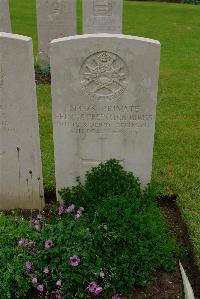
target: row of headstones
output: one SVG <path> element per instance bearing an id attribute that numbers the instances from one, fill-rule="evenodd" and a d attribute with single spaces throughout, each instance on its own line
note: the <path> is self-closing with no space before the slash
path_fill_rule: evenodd
<path id="1" fill-rule="evenodd" d="M 53 39 L 76 35 L 77 32 L 76 27 L 76 0 L 36 0 L 37 14 L 38 39 L 39 41 L 39 62 L 41 67 L 44 67 L 49 64 L 49 44 Z M 83 0 L 83 33 L 87 34 L 104 32 L 109 33 L 122 33 L 122 22 L 123 0 Z M 0 31 L 5 32 L 11 32 L 11 29 L 9 13 L 8 0 L 0 0 Z"/>
<path id="2" fill-rule="evenodd" d="M 143 186 L 150 181 L 152 164 L 155 122 L 160 46 L 159 42 L 143 38 L 110 34 L 94 34 L 68 37 L 52 41 L 50 49 L 51 58 L 53 114 L 54 148 L 56 171 L 56 185 L 57 191 L 64 187 L 74 185 L 76 176 L 83 178 L 85 171 L 105 160 L 116 158 L 128 170 L 133 171 L 140 180 Z M 0 209 L 26 208 L 31 209 L 42 208 L 44 204 L 44 198 L 40 148 L 34 72 L 34 62 L 31 38 L 10 34 L 0 33 Z"/>

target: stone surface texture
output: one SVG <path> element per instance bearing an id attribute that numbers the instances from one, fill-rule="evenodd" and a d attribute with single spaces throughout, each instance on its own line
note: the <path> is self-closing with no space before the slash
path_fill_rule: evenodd
<path id="1" fill-rule="evenodd" d="M 116 33 L 121 34 L 122 32 L 122 28 L 123 6 L 123 0 L 84 0 L 82 1 L 83 9 L 83 33 L 85 34 L 98 33 Z"/>
<path id="2" fill-rule="evenodd" d="M 21 208 L 26 209 L 41 209 L 43 205 L 43 183 L 41 167 L 37 106 L 34 75 L 34 65 L 32 43 L 32 38 L 7 33 L 0 33 L 0 210 L 7 209 Z"/>
<path id="3" fill-rule="evenodd" d="M 39 62 L 41 66 L 49 65 L 49 45 L 50 41 L 54 39 L 77 34 L 76 33 L 76 0 L 36 0 L 37 16 L 38 39 L 39 43 Z"/>
<path id="4" fill-rule="evenodd" d="M 10 33 L 11 31 L 10 12 L 9 14 L 9 1 L 7 0 L 0 0 L 0 32 L 5 32 Z"/>
<path id="5" fill-rule="evenodd" d="M 133 172 L 140 180 L 143 186 L 150 181 L 151 176 L 157 99 L 157 90 L 159 71 L 160 43 L 154 40 L 131 36 L 107 34 L 91 34 L 60 39 L 52 41 L 51 48 L 52 87 L 53 107 L 53 118 L 57 190 L 67 186 L 75 185 L 75 178 L 79 175 L 82 179 L 86 171 L 97 165 L 101 162 L 113 158 L 118 159 L 125 168 Z"/>

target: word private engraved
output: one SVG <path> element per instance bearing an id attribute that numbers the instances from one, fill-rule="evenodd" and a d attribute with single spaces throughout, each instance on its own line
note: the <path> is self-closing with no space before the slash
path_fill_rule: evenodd
<path id="1" fill-rule="evenodd" d="M 112 0 L 93 0 L 93 15 L 96 16 L 111 16 L 112 14 Z"/>
<path id="2" fill-rule="evenodd" d="M 92 98 L 99 100 L 114 100 L 119 99 L 126 89 L 128 83 L 128 79 L 129 75 L 128 68 L 125 62 L 117 55 L 113 53 L 106 51 L 102 51 L 95 53 L 86 58 L 81 67 L 80 72 L 80 82 L 82 87 L 87 94 Z"/>

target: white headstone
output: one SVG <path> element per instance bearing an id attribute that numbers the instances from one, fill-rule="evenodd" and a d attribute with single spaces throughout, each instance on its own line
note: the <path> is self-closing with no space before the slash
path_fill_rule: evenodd
<path id="1" fill-rule="evenodd" d="M 65 38 L 52 41 L 51 46 L 51 59 L 52 81 L 54 141 L 57 189 L 74 185 L 76 176 L 83 177 L 86 171 L 104 161 L 113 158 L 118 159 L 126 169 L 131 171 L 138 177 L 143 185 L 149 182 L 151 177 L 154 136 L 156 112 L 157 91 L 159 68 L 160 45 L 158 41 L 144 38 L 121 35 L 103 34 L 92 34 Z"/>
<path id="2" fill-rule="evenodd" d="M 83 33 L 85 34 L 98 33 L 117 33 L 121 34 L 122 32 L 122 28 L 123 6 L 123 0 L 83 0 Z"/>
<path id="3" fill-rule="evenodd" d="M 35 84 L 33 55 L 32 42 L 32 38 L 6 33 L 0 33 L 0 209 L 12 209 L 16 208 L 31 209 L 41 209 L 43 205 L 43 183 L 41 167 L 40 147 L 39 140 L 39 133 Z"/>
<path id="4" fill-rule="evenodd" d="M 11 32 L 11 26 L 10 17 L 9 8 L 9 4 L 8 0 L 0 0 L 0 32 Z"/>
<path id="5" fill-rule="evenodd" d="M 37 25 L 38 29 L 39 51 L 39 62 L 41 66 L 49 65 L 49 44 L 53 39 L 77 34 L 76 33 L 76 0 L 36 0 L 37 8 Z"/>

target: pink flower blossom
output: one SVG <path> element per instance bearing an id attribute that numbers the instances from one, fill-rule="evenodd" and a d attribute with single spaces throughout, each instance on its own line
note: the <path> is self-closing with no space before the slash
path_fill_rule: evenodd
<path id="1" fill-rule="evenodd" d="M 112 299 L 121 299 L 121 296 L 118 294 L 114 294 L 112 297 Z"/>
<path id="2" fill-rule="evenodd" d="M 32 241 L 28 242 L 27 245 L 28 247 L 32 247 L 34 244 L 34 242 Z"/>
<path id="3" fill-rule="evenodd" d="M 76 205 L 72 204 L 65 210 L 69 213 L 73 212 L 74 208 L 75 210 L 75 206 Z"/>
<path id="4" fill-rule="evenodd" d="M 49 268 L 47 267 L 45 267 L 43 272 L 46 274 L 49 274 Z"/>
<path id="5" fill-rule="evenodd" d="M 86 289 L 90 292 L 94 293 L 97 287 L 97 284 L 95 282 L 91 282 L 87 287 Z"/>
<path id="6" fill-rule="evenodd" d="M 37 289 L 39 292 L 43 292 L 44 290 L 44 286 L 43 285 L 39 285 L 38 284 Z"/>
<path id="7" fill-rule="evenodd" d="M 105 276 L 104 272 L 102 270 L 99 275 L 101 278 L 104 278 Z"/>
<path id="8" fill-rule="evenodd" d="M 59 206 L 58 214 L 61 215 L 63 214 L 64 210 L 64 206 L 62 205 Z"/>
<path id="9" fill-rule="evenodd" d="M 97 296 L 98 295 L 103 291 L 103 288 L 101 287 L 97 287 L 94 292 Z"/>
<path id="10" fill-rule="evenodd" d="M 58 292 L 58 291 L 53 290 L 52 292 L 53 298 L 57 299 L 61 299 L 61 296 Z"/>
<path id="11" fill-rule="evenodd" d="M 35 228 L 38 232 L 40 229 L 40 225 L 34 225 Z"/>
<path id="12" fill-rule="evenodd" d="M 35 277 L 32 278 L 32 283 L 37 283 L 37 278 Z"/>
<path id="13" fill-rule="evenodd" d="M 37 250 L 34 246 L 29 252 L 30 255 L 32 255 L 37 252 Z"/>
<path id="14" fill-rule="evenodd" d="M 78 266 L 78 265 L 80 262 L 80 258 L 77 256 L 72 256 L 74 257 L 70 257 L 70 265 L 74 267 Z"/>
<path id="15" fill-rule="evenodd" d="M 60 279 L 56 282 L 56 286 L 61 286 L 62 285 L 62 281 Z"/>
<path id="16" fill-rule="evenodd" d="M 53 241 L 52 240 L 49 240 L 45 241 L 45 247 L 46 249 L 50 248 L 53 244 Z"/>
<path id="17" fill-rule="evenodd" d="M 18 243 L 18 246 L 23 247 L 25 242 L 23 238 L 22 241 L 21 239 Z"/>
<path id="18" fill-rule="evenodd" d="M 78 219 L 80 218 L 82 213 L 81 210 L 78 210 L 75 217 Z"/>
<path id="19" fill-rule="evenodd" d="M 26 261 L 26 271 L 29 272 L 30 272 L 32 265 L 33 264 L 29 261 Z"/>

